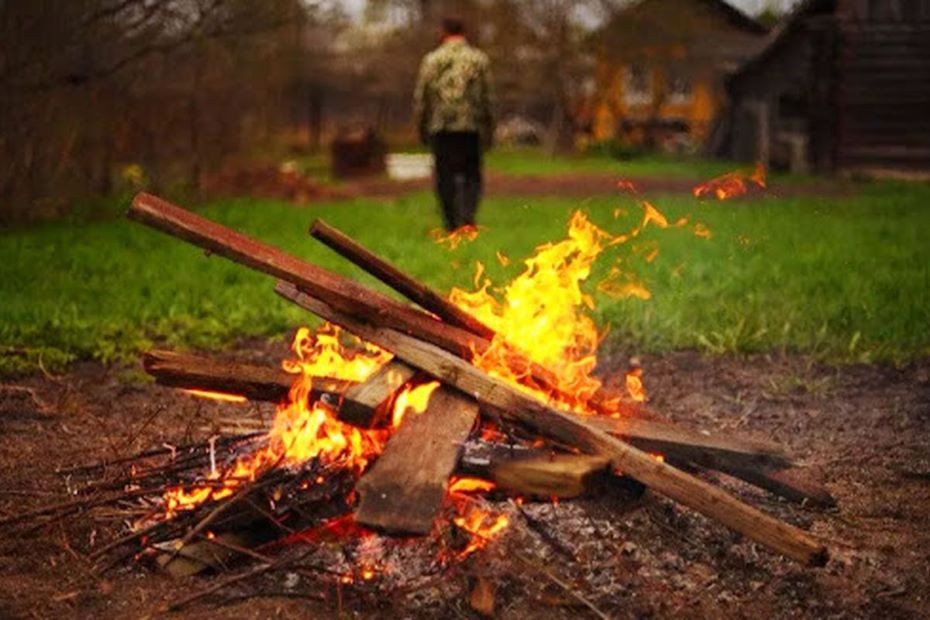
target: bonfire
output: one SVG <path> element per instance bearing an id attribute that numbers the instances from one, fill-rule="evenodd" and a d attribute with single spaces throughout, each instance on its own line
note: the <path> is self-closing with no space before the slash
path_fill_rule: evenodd
<path id="1" fill-rule="evenodd" d="M 252 564 L 173 604 L 177 609 L 229 585 L 280 570 L 337 585 L 389 589 L 422 585 L 507 535 L 525 502 L 555 502 L 613 486 L 641 494 L 646 486 L 730 527 L 775 552 L 807 564 L 823 564 L 827 549 L 805 532 L 758 511 L 688 472 L 707 469 L 726 473 L 794 501 L 832 504 L 829 493 L 792 475 L 792 460 L 776 445 L 732 437 L 712 438 L 675 426 L 647 407 L 641 367 L 635 367 L 610 385 L 594 373 L 605 332 L 591 319 L 595 301 L 587 291 L 595 262 L 648 229 L 685 228 L 702 237 L 706 227 L 683 218 L 671 223 L 653 204 L 640 199 L 642 217 L 633 229 L 611 234 L 578 211 L 569 220 L 566 239 L 540 245 L 511 283 L 495 288 L 479 262 L 472 290 L 453 289 L 446 298 L 427 287 L 320 220 L 310 234 L 417 304 L 417 309 L 210 221 L 145 192 L 135 197 L 129 217 L 278 278 L 276 293 L 325 320 L 318 329 L 297 329 L 289 357 L 276 369 L 164 351 L 147 352 L 143 365 L 162 384 L 221 401 L 276 401 L 276 413 L 268 427 L 211 437 L 208 441 L 184 446 L 169 445 L 120 461 L 73 468 L 68 474 L 86 480 L 79 499 L 8 520 L 65 516 L 83 508 L 132 502 L 136 507 L 123 535 L 92 552 L 102 571 L 130 560 L 154 563 L 177 575 L 232 570 L 243 562 Z M 595 288 L 608 294 L 648 298 L 649 290 L 616 260 Z M 480 234 L 471 229 L 436 240 L 453 247 Z"/>

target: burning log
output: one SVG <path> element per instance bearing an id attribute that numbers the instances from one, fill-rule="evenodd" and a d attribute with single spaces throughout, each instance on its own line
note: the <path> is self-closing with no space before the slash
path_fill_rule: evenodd
<path id="1" fill-rule="evenodd" d="M 285 282 L 278 282 L 276 292 L 306 309 L 393 353 L 398 357 L 448 385 L 453 386 L 511 419 L 527 425 L 543 435 L 594 454 L 608 457 L 613 466 L 659 492 L 723 524 L 772 550 L 808 565 L 823 565 L 828 557 L 826 548 L 800 529 L 777 520 L 743 503 L 720 489 L 678 470 L 615 438 L 579 417 L 548 406 L 437 347 L 392 329 L 360 322 Z"/>
<path id="2" fill-rule="evenodd" d="M 215 358 L 167 351 L 153 350 L 143 354 L 143 369 L 156 379 L 157 384 L 181 389 L 204 390 L 243 397 L 257 401 L 280 402 L 286 399 L 296 376 L 279 369 L 273 369 L 265 366 L 220 360 Z M 340 420 L 368 429 L 374 422 L 375 412 L 402 386 L 412 378 L 416 371 L 402 362 L 390 362 L 362 384 L 325 377 L 314 378 L 310 397 L 314 399 L 325 397 L 331 403 L 338 404 Z"/>
<path id="3" fill-rule="evenodd" d="M 355 241 L 337 229 L 318 219 L 313 224 L 310 231 L 311 235 L 335 251 L 423 308 L 433 313 L 447 323 L 465 329 L 474 334 L 488 340 L 494 338 L 495 332 L 470 314 L 452 304 L 434 290 L 411 277 Z"/>
<path id="4" fill-rule="evenodd" d="M 693 465 L 722 472 L 795 502 L 806 502 L 817 507 L 833 507 L 836 501 L 821 485 L 791 473 L 792 461 L 779 447 L 770 443 L 730 436 L 724 437 L 708 436 L 661 421 L 635 418 L 591 417 L 588 422 L 646 452 L 663 454 L 674 465 Z M 201 356 L 164 351 L 150 351 L 143 356 L 143 365 L 159 385 L 240 394 L 252 400 L 279 402 L 286 397 L 294 376 L 281 370 Z M 329 402 L 338 404 L 340 420 L 367 428 L 378 422 L 373 417 L 399 388 L 413 377 L 416 371 L 405 363 L 394 360 L 364 382 L 356 384 L 329 379 L 315 380 L 312 397 L 328 394 Z"/>
<path id="5" fill-rule="evenodd" d="M 456 391 L 441 387 L 430 396 L 426 410 L 418 415 L 407 415 L 399 428 L 390 439 L 381 455 L 369 471 L 364 474 L 356 486 L 360 499 L 356 520 L 359 524 L 391 532 L 414 534 L 427 534 L 432 527 L 446 492 L 447 480 L 456 467 L 463 445 L 477 419 L 478 407 L 476 402 Z"/>
<path id="6" fill-rule="evenodd" d="M 516 460 L 494 467 L 493 476 L 498 485 L 504 489 L 531 496 L 568 498 L 581 496 L 592 490 L 598 480 L 603 480 L 609 473 L 609 460 L 603 456 L 556 454 Z"/>
<path id="7" fill-rule="evenodd" d="M 318 219 L 311 227 L 310 234 L 341 255 L 404 296 L 449 324 L 463 328 L 475 336 L 472 346 L 479 353 L 485 352 L 496 335 L 495 331 L 430 288 L 383 259 L 335 228 Z M 553 373 L 513 350 L 509 353 L 514 359 L 515 365 L 529 369 L 534 381 L 554 391 L 560 391 Z M 618 403 L 624 400 L 624 396 L 608 393 L 603 388 L 592 395 L 589 405 L 601 413 L 614 413 Z M 430 342 L 428 338 L 420 338 Z"/>
<path id="8" fill-rule="evenodd" d="M 286 398 L 295 378 L 294 374 L 265 366 L 229 361 L 208 357 L 169 351 L 153 350 L 145 353 L 142 360 L 143 368 L 161 385 L 185 389 L 205 390 L 232 395 L 241 396 L 250 400 L 280 402 Z M 341 394 L 351 387 L 351 383 L 328 378 L 320 378 L 313 382 L 314 398 L 318 398 L 324 394 Z"/>

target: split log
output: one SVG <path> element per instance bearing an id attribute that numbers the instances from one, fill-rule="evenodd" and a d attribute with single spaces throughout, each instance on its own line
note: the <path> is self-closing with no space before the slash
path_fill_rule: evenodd
<path id="1" fill-rule="evenodd" d="M 383 452 L 370 470 L 363 475 L 356 486 L 360 499 L 356 517 L 358 523 L 377 529 L 395 533 L 428 534 L 445 495 L 448 479 L 456 467 L 463 445 L 478 416 L 478 406 L 476 402 L 457 391 L 441 386 L 431 395 L 426 410 L 421 414 L 408 414 L 388 442 Z"/>
<path id="2" fill-rule="evenodd" d="M 609 474 L 609 459 L 602 456 L 563 454 L 553 454 L 524 459 L 517 459 L 494 468 L 492 474 L 493 479 L 498 486 L 505 490 L 525 495 L 544 497 L 572 498 L 584 495 L 594 489 L 598 481 L 603 481 Z"/>
<path id="3" fill-rule="evenodd" d="M 143 368 L 161 385 L 185 389 L 200 389 L 242 396 L 251 400 L 277 402 L 285 400 L 297 375 L 263 366 L 222 360 L 210 357 L 156 350 L 143 353 Z M 339 409 L 339 418 L 343 421 L 366 429 L 375 423 L 375 412 L 402 386 L 412 378 L 416 371 L 408 365 L 398 361 L 391 361 L 364 382 L 356 383 L 324 377 L 313 378 L 311 398 L 327 397 L 328 402 Z"/>
<path id="4" fill-rule="evenodd" d="M 827 549 L 803 531 L 743 503 L 724 491 L 662 462 L 608 434 L 575 415 L 555 409 L 485 373 L 475 367 L 429 343 L 423 342 L 395 330 L 360 322 L 284 282 L 279 282 L 275 291 L 306 309 L 391 352 L 401 359 L 512 419 L 533 428 L 540 434 L 579 448 L 589 453 L 608 457 L 613 466 L 664 495 L 721 523 L 774 551 L 808 565 L 823 565 L 827 558 Z"/>

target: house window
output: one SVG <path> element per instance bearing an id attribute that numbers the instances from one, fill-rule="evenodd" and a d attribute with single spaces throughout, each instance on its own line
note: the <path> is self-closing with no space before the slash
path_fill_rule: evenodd
<path id="1" fill-rule="evenodd" d="M 692 84 L 690 76 L 684 72 L 679 70 L 673 70 L 669 72 L 668 87 L 669 100 L 674 103 L 680 103 L 690 101 L 692 94 Z"/>
<path id="2" fill-rule="evenodd" d="M 625 102 L 629 104 L 640 104 L 652 102 L 652 87 L 649 70 L 643 65 L 639 64 L 632 64 L 627 67 L 625 77 L 623 95 Z"/>

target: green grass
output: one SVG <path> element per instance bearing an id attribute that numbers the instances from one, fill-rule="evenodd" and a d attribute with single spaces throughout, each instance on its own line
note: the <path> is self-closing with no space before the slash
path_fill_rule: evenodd
<path id="1" fill-rule="evenodd" d="M 796 350 L 833 360 L 905 360 L 930 353 L 930 245 L 925 240 L 930 224 L 930 187 L 883 184 L 864 186 L 854 198 L 816 197 L 723 203 L 698 202 L 688 197 L 655 197 L 654 203 L 672 219 L 685 215 L 708 226 L 714 236 L 700 239 L 686 229 L 648 231 L 637 243 L 654 238 L 660 245 L 659 257 L 650 263 L 629 254 L 632 245 L 618 247 L 605 263 L 621 255 L 653 293 L 651 300 L 612 299 L 596 293 L 598 320 L 610 328 L 610 339 L 641 352 L 695 347 L 714 352 Z M 273 295 L 271 279 L 216 257 L 207 259 L 196 248 L 131 222 L 119 218 L 82 224 L 60 223 L 0 234 L 0 371 L 57 366 L 75 359 L 121 360 L 153 345 L 217 348 L 242 336 L 277 335 L 308 320 L 307 315 Z M 640 208 L 627 197 L 599 197 L 584 201 L 560 198 L 488 198 L 479 216 L 485 229 L 479 239 L 452 252 L 435 245 L 427 233 L 440 223 L 431 195 L 419 193 L 391 201 L 361 200 L 302 208 L 258 200 L 225 201 L 204 208 L 205 215 L 370 284 L 372 280 L 305 234 L 313 217 L 323 217 L 406 270 L 443 291 L 454 285 L 470 287 L 475 260 L 482 259 L 495 283 L 518 273 L 519 260 L 504 269 L 494 257 L 498 248 L 514 260 L 527 256 L 538 243 L 562 238 L 570 211 L 581 207 L 604 227 L 618 232 L 632 226 Z M 620 205 L 628 216 L 614 221 L 612 213 Z"/>
<path id="2" fill-rule="evenodd" d="M 655 155 L 645 155 L 622 159 L 617 159 L 601 153 L 591 152 L 568 156 L 554 157 L 537 148 L 502 148 L 489 151 L 486 156 L 488 169 L 502 174 L 523 175 L 537 175 L 579 173 L 609 173 L 628 178 L 657 177 L 676 177 L 692 179 L 707 179 L 740 167 L 734 163 L 692 158 Z"/>

